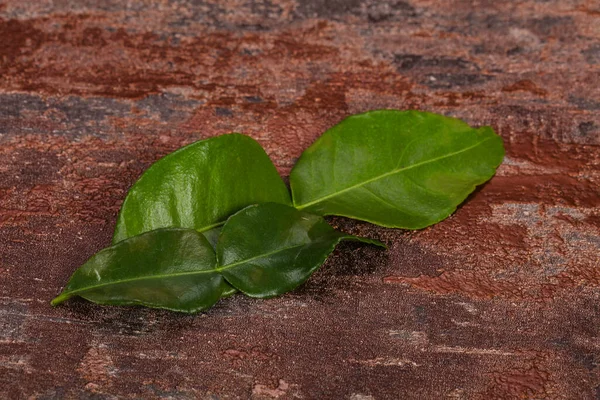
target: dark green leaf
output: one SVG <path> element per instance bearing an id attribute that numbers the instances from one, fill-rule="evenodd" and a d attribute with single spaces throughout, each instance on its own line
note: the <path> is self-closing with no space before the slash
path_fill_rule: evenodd
<path id="1" fill-rule="evenodd" d="M 153 164 L 130 189 L 120 211 L 113 239 L 113 243 L 159 228 L 174 227 L 195 229 L 202 232 L 222 225 L 230 215 L 248 205 L 265 202 L 291 204 L 289 193 L 271 161 L 260 145 L 250 137 L 239 134 L 228 134 L 194 143 L 172 153 Z"/>
<path id="2" fill-rule="evenodd" d="M 425 112 L 382 110 L 351 116 L 326 132 L 304 152 L 289 175 L 295 207 L 319 215 L 339 215 L 367 221 L 387 227 L 419 229 L 443 220 L 479 185 L 491 178 L 505 155 L 501 138 L 489 127 L 474 129 L 459 120 Z"/>
<path id="3" fill-rule="evenodd" d="M 217 244 L 219 235 L 221 230 L 220 226 L 202 232 L 213 248 L 214 249 L 216 249 Z"/>
<path id="4" fill-rule="evenodd" d="M 275 296 L 290 291 L 305 281 L 325 260 L 341 240 L 354 240 L 384 246 L 378 241 L 356 237 L 336 231 L 328 225 L 322 217 L 302 212 L 285 205 L 272 203 L 250 206 L 230 217 L 222 229 L 217 246 L 218 269 L 232 286 L 250 296 L 262 298 Z"/>
<path id="5" fill-rule="evenodd" d="M 202 232 L 209 242 L 215 250 L 217 245 L 219 235 L 222 227 L 217 227 L 206 231 Z M 238 291 L 227 283 L 225 285 L 226 287 L 222 294 L 222 298 L 228 297 L 236 293 Z"/>
<path id="6" fill-rule="evenodd" d="M 197 312 L 210 307 L 219 300 L 224 290 L 228 290 L 223 278 L 215 269 L 216 263 L 214 250 L 204 236 L 196 231 L 185 229 L 160 229 L 127 239 L 97 253 L 75 272 L 61 294 L 53 300 L 51 304 L 56 305 L 74 296 L 80 296 L 94 303 L 116 305 L 140 305 L 190 313 Z"/>
<path id="7" fill-rule="evenodd" d="M 325 260 L 329 254 L 341 240 L 353 240 L 384 246 L 379 241 L 361 238 L 335 231 L 321 217 L 299 211 L 289 206 L 276 203 L 267 203 L 248 207 L 233 215 L 222 228 L 217 247 L 219 264 L 212 246 L 201 233 L 190 229 L 171 228 L 154 230 L 122 241 L 97 253 L 74 273 L 63 292 L 51 302 L 56 305 L 74 296 L 79 296 L 96 303 L 114 305 L 140 305 L 190 313 L 197 312 L 210 307 L 220 298 L 233 293 L 225 279 L 238 289 L 253 297 L 270 297 L 292 290 L 306 280 Z"/>

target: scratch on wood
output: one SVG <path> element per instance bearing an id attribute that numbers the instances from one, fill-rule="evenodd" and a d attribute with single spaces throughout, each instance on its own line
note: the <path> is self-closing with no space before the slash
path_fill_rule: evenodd
<path id="1" fill-rule="evenodd" d="M 376 357 L 378 358 L 363 360 L 351 359 L 347 360 L 351 363 L 364 365 L 370 367 L 382 366 L 391 367 L 391 366 L 398 367 L 417 367 L 420 365 L 415 362 L 411 360 L 402 358 L 384 357 Z"/>
<path id="2" fill-rule="evenodd" d="M 497 349 L 492 349 L 472 348 L 456 346 L 446 346 L 441 345 L 437 346 L 434 346 L 432 350 L 433 352 L 442 353 L 455 353 L 468 354 L 479 355 L 512 356 L 519 356 L 524 354 L 522 353 L 508 352 Z"/>

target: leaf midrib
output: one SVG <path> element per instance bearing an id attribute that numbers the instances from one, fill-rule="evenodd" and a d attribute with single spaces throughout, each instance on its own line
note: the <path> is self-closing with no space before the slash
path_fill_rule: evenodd
<path id="1" fill-rule="evenodd" d="M 210 270 L 190 271 L 170 274 L 154 275 L 132 278 L 113 281 L 91 286 L 87 286 L 83 288 L 67 292 L 62 293 L 51 302 L 53 303 L 57 303 L 75 294 L 108 286 L 121 284 L 131 282 L 159 279 L 166 279 L 179 277 L 183 276 L 198 275 L 213 273 L 217 273 L 257 259 L 263 258 L 288 250 L 304 246 L 310 243 L 303 243 L 297 245 L 285 247 L 271 252 L 262 254 L 246 259 L 220 267 L 215 268 Z"/>
<path id="2" fill-rule="evenodd" d="M 359 188 L 368 184 L 387 177 L 396 174 L 431 163 L 463 153 L 475 148 L 488 141 L 494 139 L 494 137 L 489 137 L 473 145 L 455 152 L 450 153 L 445 155 L 413 164 L 402 168 L 398 168 L 354 185 L 324 196 L 317 199 L 301 205 L 294 204 L 296 209 L 301 210 L 349 191 Z"/>

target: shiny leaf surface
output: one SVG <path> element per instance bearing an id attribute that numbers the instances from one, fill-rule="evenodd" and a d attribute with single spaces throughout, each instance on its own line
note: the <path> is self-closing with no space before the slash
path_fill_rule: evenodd
<path id="1" fill-rule="evenodd" d="M 356 237 L 335 230 L 321 217 L 303 212 L 282 204 L 268 203 L 248 207 L 229 218 L 222 229 L 217 246 L 217 255 L 218 269 L 232 286 L 250 296 L 262 298 L 275 296 L 290 291 L 305 281 L 325 260 L 341 240 L 352 240 L 384 246 L 378 241 Z"/>
<path id="2" fill-rule="evenodd" d="M 197 312 L 210 307 L 217 302 L 227 287 L 222 276 L 215 270 L 216 260 L 213 248 L 202 234 L 189 229 L 158 229 L 120 242 L 99 252 L 91 258 L 73 274 L 63 292 L 51 302 L 56 305 L 74 296 L 80 296 L 94 303 L 116 305 L 140 305 L 189 313 Z"/>
<path id="3" fill-rule="evenodd" d="M 327 131 L 303 153 L 289 176 L 295 208 L 320 215 L 339 215 L 367 221 L 383 226 L 411 229 L 420 229 L 440 221 L 450 215 L 476 187 L 491 178 L 504 156 L 503 140 L 489 127 L 474 129 L 460 120 L 426 112 L 382 110 L 351 116 Z"/>
<path id="4" fill-rule="evenodd" d="M 250 137 L 239 134 L 228 134 L 193 143 L 166 156 L 149 167 L 129 191 L 120 210 L 112 243 L 156 229 L 169 227 L 188 228 L 200 231 L 208 231 L 223 224 L 230 215 L 250 204 L 266 202 L 291 203 L 289 193 L 271 161 L 260 145 Z"/>

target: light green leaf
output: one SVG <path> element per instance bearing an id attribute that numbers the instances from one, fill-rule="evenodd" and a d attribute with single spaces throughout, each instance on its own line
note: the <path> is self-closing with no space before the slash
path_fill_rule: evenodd
<path id="1" fill-rule="evenodd" d="M 426 112 L 381 110 L 352 116 L 327 131 L 303 153 L 290 174 L 290 182 L 295 208 L 320 215 L 338 215 L 362 220 L 388 227 L 420 229 L 440 221 L 450 215 L 476 187 L 491 178 L 504 156 L 503 140 L 489 127 L 474 129 L 460 120 Z"/>

